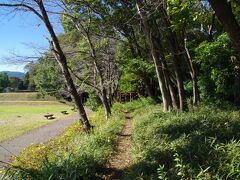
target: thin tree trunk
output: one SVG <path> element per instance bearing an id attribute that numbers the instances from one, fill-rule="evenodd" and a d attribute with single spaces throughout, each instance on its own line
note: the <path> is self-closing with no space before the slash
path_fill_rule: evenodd
<path id="1" fill-rule="evenodd" d="M 187 46 L 187 40 L 185 37 L 184 42 L 184 46 L 187 57 L 187 63 L 190 70 L 190 74 L 192 79 L 193 87 L 193 105 L 195 106 L 199 106 L 200 100 L 200 98 L 198 86 L 198 82 L 195 68 L 193 63 L 192 60 L 190 53 Z"/>
<path id="2" fill-rule="evenodd" d="M 177 84 L 178 93 L 179 99 L 179 110 L 182 111 L 186 110 L 187 108 L 187 102 L 186 100 L 184 87 L 182 75 L 181 66 L 182 59 L 181 54 L 179 50 L 180 49 L 179 46 L 176 33 L 172 31 L 171 27 L 171 23 L 165 9 L 164 10 L 163 7 L 160 10 L 161 13 L 164 20 L 164 22 L 168 36 L 169 43 L 171 52 L 173 57 L 173 62 L 174 68 Z"/>
<path id="3" fill-rule="evenodd" d="M 71 18 L 72 22 L 78 31 L 83 35 L 87 42 L 89 46 L 90 51 L 92 59 L 93 59 L 94 69 L 95 69 L 94 74 L 94 78 L 95 78 L 97 74 L 99 79 L 100 92 L 97 92 L 98 95 L 102 102 L 103 107 L 104 105 L 105 115 L 106 119 L 108 119 L 111 114 L 111 107 L 109 104 L 105 87 L 104 86 L 103 75 L 101 70 L 97 61 L 97 57 L 95 49 L 90 37 L 89 32 L 85 29 L 81 23 L 81 22 L 76 21 L 76 19 L 72 19 Z M 94 83 L 96 83 L 96 79 L 95 79 L 94 79 Z M 96 85 L 97 87 L 97 84 Z"/>
<path id="4" fill-rule="evenodd" d="M 231 60 L 234 66 L 234 102 L 236 105 L 240 105 L 240 63 L 238 59 L 236 59 L 238 58 L 233 56 L 232 55 Z"/>
<path id="5" fill-rule="evenodd" d="M 80 121 L 83 127 L 84 132 L 88 133 L 91 127 L 90 123 L 89 122 L 80 96 L 77 91 L 72 79 L 71 75 L 68 69 L 67 62 L 66 58 L 61 48 L 57 37 L 49 20 L 47 13 L 43 4 L 42 0 L 38 0 L 37 2 L 39 7 L 42 14 L 43 20 L 51 36 L 52 40 L 51 44 L 53 53 L 55 57 L 61 68 L 62 72 L 67 84 L 68 89 L 72 96 L 77 107 L 80 118 Z"/>
<path id="6" fill-rule="evenodd" d="M 168 86 L 169 92 L 170 94 L 173 107 L 176 107 L 174 108 L 179 109 L 179 100 L 177 96 L 177 92 L 175 87 L 176 87 L 172 81 L 170 77 L 169 70 L 168 72 L 168 67 L 166 61 L 163 61 L 164 72 L 165 76 Z"/>
<path id="7" fill-rule="evenodd" d="M 107 97 L 107 93 L 105 88 L 104 87 L 101 93 L 102 95 L 101 99 L 104 107 L 105 113 L 105 118 L 108 119 L 110 117 L 111 113 L 111 108 L 108 101 Z"/>
<path id="8" fill-rule="evenodd" d="M 107 120 L 110 117 L 111 113 L 111 105 L 110 107 L 109 102 L 107 96 L 106 88 L 104 87 L 103 76 L 102 72 L 98 64 L 97 59 L 96 52 L 91 40 L 88 33 L 86 31 L 85 33 L 85 37 L 89 45 L 90 50 L 93 60 L 94 65 L 96 69 L 97 73 L 99 77 L 99 84 L 101 91 L 102 101 L 105 111 L 105 116 Z"/>
<path id="9" fill-rule="evenodd" d="M 142 77 L 146 90 L 147 94 L 155 103 L 159 102 L 159 100 L 157 96 L 155 96 L 155 94 L 153 90 L 152 84 L 149 82 L 151 82 L 149 78 L 150 77 L 143 76 L 145 77 Z"/>
<path id="10" fill-rule="evenodd" d="M 161 45 L 160 43 L 159 32 L 155 32 L 157 31 L 156 28 L 152 29 L 147 21 L 143 12 L 142 11 L 141 1 L 138 0 L 136 4 L 138 11 L 143 23 L 145 34 L 149 42 L 152 58 L 154 62 L 156 72 L 160 89 L 161 91 L 163 103 L 163 111 L 166 112 L 171 110 L 171 105 L 172 107 L 170 95 L 168 90 L 168 86 L 166 83 L 165 79 L 162 64 L 163 59 L 164 61 L 164 57 Z"/>
<path id="11" fill-rule="evenodd" d="M 208 26 L 208 41 L 212 41 L 213 39 L 213 31 L 215 23 L 215 15 L 216 17 L 215 12 L 212 16 L 212 20 L 211 25 Z"/>

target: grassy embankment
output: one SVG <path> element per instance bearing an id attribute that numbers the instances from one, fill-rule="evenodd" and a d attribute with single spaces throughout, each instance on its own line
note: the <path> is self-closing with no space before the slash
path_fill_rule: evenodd
<path id="1" fill-rule="evenodd" d="M 18 156 L 13 164 L 15 165 L 8 169 L 6 175 L 3 179 L 55 179 L 88 179 L 101 177 L 101 169 L 114 151 L 118 135 L 122 130 L 124 123 L 124 116 L 119 105 L 115 106 L 113 112 L 114 115 L 107 121 L 105 119 L 102 111 L 92 113 L 89 117 L 91 124 L 95 126 L 89 135 L 83 135 L 81 126 L 78 123 L 68 128 L 62 136 L 44 145 L 42 144 L 30 146 L 26 149 Z"/>
<path id="2" fill-rule="evenodd" d="M 23 92 L 21 93 L 0 93 L 0 102 L 4 101 L 5 102 L 19 101 L 23 102 L 28 101 L 56 101 L 56 98 L 55 97 L 47 96 L 43 98 L 39 93 L 33 92 Z"/>
<path id="3" fill-rule="evenodd" d="M 41 126 L 49 123 L 55 120 L 57 120 L 65 116 L 60 112 L 65 110 L 72 114 L 71 106 L 66 105 L 58 102 L 52 97 L 48 97 L 44 99 L 40 98 L 40 96 L 36 93 L 0 93 L 0 142 L 8 139 L 22 134 L 30 130 Z M 48 120 L 43 116 L 48 113 L 53 114 L 56 119 Z"/>
<path id="4" fill-rule="evenodd" d="M 222 109 L 212 106 L 203 106 L 198 110 L 191 110 L 185 113 L 176 113 L 178 112 L 165 113 L 161 112 L 161 107 L 154 105 L 146 104 L 138 102 L 134 102 L 127 105 L 132 108 L 139 106 L 132 114 L 134 118 L 133 121 L 133 134 L 132 139 L 133 143 L 132 150 L 133 161 L 132 165 L 129 169 L 127 179 L 210 179 L 240 179 L 240 112 L 231 107 L 227 107 Z"/>
<path id="5" fill-rule="evenodd" d="M 219 109 L 215 107 L 206 106 L 202 107 L 198 110 L 191 110 L 185 113 L 179 113 L 175 112 L 167 113 L 162 113 L 160 105 L 153 105 L 146 100 L 142 100 L 125 104 L 123 107 L 118 104 L 114 107 L 113 117 L 108 122 L 98 118 L 101 117 L 96 113 L 90 118 L 95 127 L 93 132 L 89 135 L 81 135 L 81 128 L 77 125 L 70 127 L 62 137 L 45 145 L 34 146 L 30 147 L 21 154 L 14 164 L 17 168 L 12 168 L 8 171 L 8 175 L 12 178 L 19 179 L 88 179 L 101 177 L 101 169 L 114 150 L 118 134 L 121 130 L 123 126 L 123 113 L 121 113 L 121 108 L 130 111 L 133 118 L 132 147 L 132 163 L 127 172 L 125 179 L 232 179 L 240 179 L 240 112 L 236 110 L 226 109 Z"/>

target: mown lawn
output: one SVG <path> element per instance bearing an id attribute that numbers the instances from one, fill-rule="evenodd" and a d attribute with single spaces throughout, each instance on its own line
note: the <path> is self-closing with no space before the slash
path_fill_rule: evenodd
<path id="1" fill-rule="evenodd" d="M 19 101 L 13 102 L 7 101 L 9 102 L 1 102 L 0 105 L 0 142 L 19 135 L 24 133 L 30 130 L 41 126 L 50 123 L 55 120 L 57 120 L 65 116 L 60 112 L 65 110 L 69 112 L 70 113 L 72 113 L 71 109 L 72 107 L 58 102 L 50 101 Z M 55 119 L 51 120 L 48 120 L 43 116 L 48 113 L 50 114 L 54 114 Z"/>

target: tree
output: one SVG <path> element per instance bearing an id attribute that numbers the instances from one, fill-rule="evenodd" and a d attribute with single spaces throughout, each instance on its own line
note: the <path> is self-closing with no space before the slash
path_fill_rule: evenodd
<path id="1" fill-rule="evenodd" d="M 10 82 L 7 74 L 5 73 L 0 73 L 0 92 L 3 92 L 5 88 L 7 88 Z"/>
<path id="2" fill-rule="evenodd" d="M 33 78 L 37 88 L 41 93 L 41 94 L 46 95 L 46 94 L 57 97 L 57 98 L 62 96 L 60 95 L 67 90 L 66 85 L 65 85 L 61 82 L 65 80 L 62 77 L 61 71 L 60 68 L 57 67 L 57 62 L 53 60 L 55 59 L 48 57 L 47 55 L 44 57 L 39 59 L 35 65 L 30 68 L 30 71 L 34 71 L 32 70 L 33 68 L 35 72 Z"/>
<path id="3" fill-rule="evenodd" d="M 240 55 L 240 26 L 237 21 L 234 14 L 233 13 L 231 5 L 231 1 L 223 0 L 209 0 L 209 2 L 211 6 L 214 10 L 219 20 L 222 24 L 224 28 L 224 29 L 229 35 L 229 36 L 234 43 Z"/>
<path id="4" fill-rule="evenodd" d="M 165 61 L 165 57 L 163 53 L 163 48 L 161 44 L 160 43 L 160 39 L 161 39 L 156 25 L 156 21 L 153 17 L 151 20 L 152 26 L 148 23 L 150 23 L 146 16 L 144 9 L 143 11 L 143 6 L 142 1 L 138 0 L 136 4 L 136 6 L 138 10 L 138 12 L 143 24 L 145 36 L 147 37 L 152 57 L 154 61 L 157 76 L 162 96 L 163 102 L 163 111 L 168 112 L 166 111 L 170 111 L 172 104 L 167 82 L 166 82 L 164 73 L 163 68 L 163 61 Z"/>
<path id="5" fill-rule="evenodd" d="M 48 31 L 51 37 L 50 45 L 51 47 L 51 51 L 53 52 L 55 59 L 58 63 L 65 79 L 68 90 L 72 96 L 76 105 L 80 119 L 84 132 L 88 133 L 91 127 L 91 126 L 88 120 L 87 115 L 83 106 L 81 98 L 77 91 L 70 73 L 68 67 L 68 65 L 66 57 L 61 47 L 57 36 L 50 21 L 46 10 L 44 4 L 42 0 L 33 0 L 26 2 L 19 0 L 16 1 L 11 2 L 13 3 L 0 3 L 0 6 L 6 7 L 15 8 L 15 10 L 29 11 L 33 13 L 38 17 L 39 17 L 44 24 Z"/>
<path id="6" fill-rule="evenodd" d="M 63 25 L 65 28 L 65 32 L 77 31 L 81 35 L 82 41 L 86 42 L 87 48 L 85 54 L 89 54 L 90 58 L 85 58 L 85 60 L 90 60 L 88 64 L 91 66 L 91 74 L 92 80 L 88 81 L 84 80 L 83 83 L 86 83 L 92 87 L 93 87 L 97 94 L 101 100 L 105 111 L 105 116 L 107 120 L 111 113 L 112 97 L 116 91 L 117 83 L 118 71 L 116 67 L 114 62 L 115 46 L 115 40 L 110 38 L 104 38 L 104 29 L 97 28 L 97 26 L 100 26 L 98 17 L 95 16 L 94 12 L 90 9 L 86 7 L 80 2 L 76 4 L 68 2 L 70 3 L 65 3 L 65 12 L 62 18 Z M 71 71 L 80 81 L 81 79 L 77 74 Z"/>
<path id="7" fill-rule="evenodd" d="M 233 45 L 230 40 L 226 33 L 222 34 L 217 39 L 211 42 L 205 41 L 200 44 L 195 50 L 196 53 L 195 60 L 200 66 L 200 73 L 199 80 L 201 95 L 204 99 L 209 101 L 214 100 L 218 100 L 222 101 L 223 100 L 234 101 L 237 103 L 239 103 L 236 98 L 239 98 L 239 88 L 236 83 L 235 80 L 236 71 L 234 62 L 232 57 L 236 56 L 236 51 L 234 51 Z"/>

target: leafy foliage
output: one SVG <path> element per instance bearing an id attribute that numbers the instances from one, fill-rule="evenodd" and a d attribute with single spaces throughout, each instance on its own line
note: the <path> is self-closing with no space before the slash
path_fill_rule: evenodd
<path id="1" fill-rule="evenodd" d="M 6 73 L 0 73 L 0 92 L 3 92 L 4 89 L 7 88 L 10 82 L 9 83 L 9 79 Z"/>
<path id="2" fill-rule="evenodd" d="M 65 88 L 63 84 L 60 82 L 64 80 L 59 75 L 59 70 L 56 65 L 56 62 L 49 58 L 45 57 L 45 58 L 40 59 L 35 66 L 31 67 L 35 69 L 34 81 L 38 90 L 44 95 L 53 95 L 58 97 L 61 92 L 60 90 Z"/>
<path id="3" fill-rule="evenodd" d="M 234 68 L 234 64 L 231 59 L 234 54 L 230 40 L 226 34 L 222 34 L 222 35 L 218 37 L 215 41 L 211 42 L 205 42 L 207 41 L 202 42 L 196 50 L 196 55 L 195 60 L 200 66 L 201 74 L 200 72 L 199 83 L 202 99 L 208 100 L 210 97 L 221 98 L 225 97 L 225 99 L 229 98 L 233 93 Z"/>
<path id="4" fill-rule="evenodd" d="M 139 91 L 143 85 L 144 85 L 147 78 L 151 77 L 155 78 L 155 74 L 154 76 L 155 71 L 153 63 L 148 61 L 148 60 L 140 58 L 133 58 L 129 51 L 129 48 L 126 52 L 126 46 L 127 45 L 119 43 L 121 44 L 118 44 L 117 58 L 118 66 L 120 69 L 122 74 L 120 79 L 119 86 L 119 91 L 127 93 L 128 92 L 139 92 Z"/>

